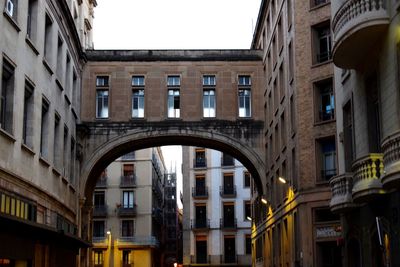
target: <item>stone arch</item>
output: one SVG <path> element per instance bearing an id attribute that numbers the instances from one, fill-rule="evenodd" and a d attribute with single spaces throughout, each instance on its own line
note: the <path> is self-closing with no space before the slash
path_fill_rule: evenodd
<path id="1" fill-rule="evenodd" d="M 260 145 L 261 141 L 256 138 L 250 138 L 245 143 L 242 138 L 217 131 L 201 130 L 188 128 L 184 129 L 180 128 L 170 129 L 167 131 L 160 131 L 156 129 L 146 129 L 130 131 L 110 137 L 110 135 L 104 135 L 96 141 L 83 142 L 84 156 L 80 179 L 80 196 L 86 198 L 86 204 L 90 204 L 92 195 L 97 180 L 102 170 L 107 167 L 109 163 L 126 153 L 135 150 L 166 145 L 179 145 L 196 146 L 210 148 L 222 151 L 230 154 L 241 162 L 248 170 L 251 174 L 257 188 L 258 194 L 263 195 L 263 185 L 262 181 L 265 181 L 265 166 L 263 160 L 263 152 Z"/>

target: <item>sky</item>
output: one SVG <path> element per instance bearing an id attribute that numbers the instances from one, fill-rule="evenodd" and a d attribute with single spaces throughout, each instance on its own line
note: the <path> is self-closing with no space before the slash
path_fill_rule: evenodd
<path id="1" fill-rule="evenodd" d="M 256 23 L 261 0 L 97 0 L 98 5 L 95 9 L 94 17 L 94 43 L 95 49 L 246 49 L 250 48 L 254 28 Z"/>
<path id="2" fill-rule="evenodd" d="M 97 0 L 98 5 L 94 10 L 93 35 L 95 49 L 209 49 L 250 49 L 254 30 L 257 20 L 261 0 Z M 179 206 L 182 207 L 179 198 L 179 194 L 182 189 L 181 159 L 181 148 L 177 146 L 162 147 L 167 170 L 177 170 L 177 195 Z"/>

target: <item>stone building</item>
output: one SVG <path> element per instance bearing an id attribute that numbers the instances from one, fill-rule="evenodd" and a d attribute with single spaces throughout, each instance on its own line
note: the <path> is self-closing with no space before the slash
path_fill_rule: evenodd
<path id="1" fill-rule="evenodd" d="M 92 29 L 93 9 L 97 4 L 95 0 L 44 1 L 40 0 L 1 0 L 0 31 L 0 71 L 2 79 L 0 90 L 1 99 L 0 109 L 0 259 L 2 266 L 77 266 L 79 249 L 90 244 L 80 239 L 79 190 L 79 180 L 80 165 L 78 160 L 80 148 L 77 142 L 76 125 L 80 120 L 81 75 L 84 63 L 83 52 L 92 46 Z"/>
<path id="2" fill-rule="evenodd" d="M 183 198 L 183 266 L 190 266 L 233 266 L 251 266 L 251 229 L 250 174 L 239 162 L 229 155 L 215 150 L 196 147 L 184 146 L 183 151 L 183 189 L 184 193 Z"/>
<path id="3" fill-rule="evenodd" d="M 164 228 L 163 216 L 164 194 L 163 194 L 165 170 L 164 162 L 160 148 L 149 148 L 128 153 L 113 162 L 106 168 L 96 184 L 93 199 L 94 206 L 93 215 L 92 240 L 93 244 L 92 253 L 92 261 L 90 266 L 99 267 L 105 266 L 110 267 L 132 267 L 161 266 L 161 258 L 160 245 L 163 240 Z"/>
<path id="4" fill-rule="evenodd" d="M 399 184 L 400 116 L 399 112 L 400 100 L 399 95 L 400 33 L 399 29 L 400 21 L 400 2 L 395 0 L 375 1 L 348 1 L 332 0 L 333 60 L 335 64 L 335 82 L 337 114 L 338 158 L 338 175 L 331 179 L 332 197 L 330 204 L 332 211 L 342 215 L 342 237 L 341 244 L 344 266 L 400 266 L 399 225 Z"/>
<path id="5" fill-rule="evenodd" d="M 329 1 L 319 0 L 304 1 L 284 0 L 263 0 L 261 6 L 251 48 L 262 50 L 265 81 L 263 85 L 263 106 L 265 115 L 264 128 L 266 161 L 266 195 L 261 195 L 254 191 L 253 198 L 254 207 L 253 212 L 253 266 L 341 266 L 340 249 L 335 241 L 340 234 L 340 219 L 329 211 L 329 203 L 331 195 L 329 181 L 337 172 L 334 72 L 331 50 L 332 45 L 331 30 L 331 5 Z"/>

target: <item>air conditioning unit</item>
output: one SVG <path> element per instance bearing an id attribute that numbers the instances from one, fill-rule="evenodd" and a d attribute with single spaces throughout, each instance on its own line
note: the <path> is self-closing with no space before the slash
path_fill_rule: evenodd
<path id="1" fill-rule="evenodd" d="M 14 4 L 12 0 L 7 0 L 6 5 L 5 11 L 6 11 L 8 15 L 12 17 L 13 16 Z"/>

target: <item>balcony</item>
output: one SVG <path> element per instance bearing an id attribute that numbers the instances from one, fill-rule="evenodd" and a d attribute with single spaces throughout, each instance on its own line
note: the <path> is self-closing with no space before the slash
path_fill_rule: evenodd
<path id="1" fill-rule="evenodd" d="M 199 186 L 201 187 L 192 187 L 192 197 L 198 199 L 204 199 L 208 198 L 208 187 L 204 186 Z"/>
<path id="2" fill-rule="evenodd" d="M 123 217 L 127 217 L 136 216 L 137 212 L 136 205 L 132 206 L 134 207 L 119 207 L 118 210 L 118 216 Z"/>
<path id="3" fill-rule="evenodd" d="M 224 198 L 235 198 L 236 196 L 236 186 L 220 186 L 220 196 Z"/>
<path id="4" fill-rule="evenodd" d="M 336 66 L 346 69 L 357 69 L 357 66 L 365 60 L 365 55 L 368 55 L 369 51 L 374 48 L 381 38 L 389 23 L 388 0 L 350 0 L 346 1 L 342 1 L 343 3 L 335 13 L 332 22 L 332 28 L 334 35 L 333 60 Z"/>
<path id="5" fill-rule="evenodd" d="M 108 209 L 107 205 L 95 205 L 93 209 L 93 217 L 107 217 L 108 213 L 107 211 Z"/>
<path id="6" fill-rule="evenodd" d="M 384 168 L 383 159 L 383 155 L 376 153 L 371 153 L 355 162 L 352 167 L 354 175 L 353 180 L 353 184 L 352 195 L 354 202 L 363 202 L 367 201 L 376 195 L 385 193 L 382 187 L 380 179 L 383 173 Z"/>
<path id="7" fill-rule="evenodd" d="M 135 187 L 136 185 L 136 176 L 134 175 L 130 175 L 126 176 L 121 176 L 120 181 L 120 186 L 121 188 L 126 187 Z"/>
<path id="8" fill-rule="evenodd" d="M 332 193 L 332 197 L 330 203 L 330 208 L 332 212 L 343 212 L 355 206 L 353 202 L 352 196 L 353 180 L 352 174 L 345 174 L 338 176 L 334 177 L 330 180 L 330 184 Z"/>
<path id="9" fill-rule="evenodd" d="M 205 158 L 195 158 L 193 161 L 193 167 L 196 168 L 205 168 L 207 167 L 206 160 Z"/>
<path id="10" fill-rule="evenodd" d="M 211 263 L 211 259 L 210 255 L 191 255 L 191 264 L 208 265 Z"/>
<path id="11" fill-rule="evenodd" d="M 195 231 L 195 230 L 199 231 L 204 230 L 208 230 L 210 227 L 210 220 L 208 219 L 198 219 L 196 220 L 191 220 L 191 229 Z"/>
<path id="12" fill-rule="evenodd" d="M 220 221 L 220 228 L 222 229 L 229 230 L 233 230 L 237 229 L 237 219 L 235 218 L 234 220 L 225 218 L 221 218 Z"/>
<path id="13" fill-rule="evenodd" d="M 382 146 L 384 165 L 384 174 L 381 179 L 382 185 L 386 188 L 400 187 L 400 131 L 388 137 L 383 141 Z"/>
<path id="14" fill-rule="evenodd" d="M 233 265 L 238 264 L 238 256 L 235 254 L 226 254 L 224 255 L 220 255 L 220 263 L 224 264 L 228 264 Z"/>
<path id="15" fill-rule="evenodd" d="M 133 246 L 144 247 L 154 247 L 158 248 L 160 244 L 158 239 L 154 236 L 132 236 L 128 237 L 120 237 L 118 240 L 118 245 L 122 247 L 125 246 L 129 247 Z"/>
<path id="16" fill-rule="evenodd" d="M 101 177 L 103 178 L 99 178 L 96 183 L 95 187 L 98 188 L 106 188 L 107 186 L 107 177 Z"/>

